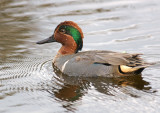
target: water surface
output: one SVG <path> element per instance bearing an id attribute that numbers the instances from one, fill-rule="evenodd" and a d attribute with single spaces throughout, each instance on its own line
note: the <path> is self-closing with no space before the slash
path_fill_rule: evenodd
<path id="1" fill-rule="evenodd" d="M 0 107 L 0 113 L 42 113 L 65 112 L 94 113 L 98 112 L 105 113 L 122 112 L 126 113 L 131 112 L 155 113 L 160 111 L 160 62 L 160 24 L 160 1 L 156 0 L 97 0 L 57 0 L 53 1 L 49 0 L 30 1 L 26 0 L 1 0 L 0 3 Z M 143 58 L 149 62 L 156 62 L 156 65 L 150 67 L 144 70 L 142 74 L 135 77 L 109 78 L 105 78 L 101 77 L 97 78 L 78 78 L 65 76 L 59 72 L 54 72 L 52 65 L 52 59 L 56 54 L 61 45 L 57 43 L 54 43 L 42 45 L 36 45 L 35 42 L 48 37 L 53 33 L 55 27 L 61 22 L 67 20 L 76 21 L 83 30 L 84 34 L 84 44 L 83 51 L 88 50 L 111 50 L 121 52 L 125 51 L 131 53 L 144 53 Z"/>

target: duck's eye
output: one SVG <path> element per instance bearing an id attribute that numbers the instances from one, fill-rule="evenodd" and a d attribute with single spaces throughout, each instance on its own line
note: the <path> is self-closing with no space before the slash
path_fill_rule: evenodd
<path id="1" fill-rule="evenodd" d="M 60 29 L 61 34 L 62 33 L 66 33 L 66 30 L 64 29 Z"/>

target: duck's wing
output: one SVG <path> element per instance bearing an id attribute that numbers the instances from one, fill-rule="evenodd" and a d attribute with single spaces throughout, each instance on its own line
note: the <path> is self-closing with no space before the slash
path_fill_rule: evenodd
<path id="1" fill-rule="evenodd" d="M 83 52 L 76 56 L 78 56 L 82 59 L 80 60 L 85 60 L 92 61 L 94 63 L 98 63 L 114 65 L 120 65 L 135 66 L 141 65 L 146 62 L 142 61 L 144 60 L 140 58 L 141 57 L 139 56 L 143 54 L 134 54 L 123 53 L 108 51 L 86 51 L 88 52 Z"/>
<path id="2" fill-rule="evenodd" d="M 85 52 L 81 55 L 79 57 L 80 60 L 85 62 L 89 62 L 95 64 L 102 64 L 107 66 L 108 64 L 108 66 L 112 65 L 116 65 L 120 67 L 121 71 L 125 73 L 129 72 L 133 72 L 140 69 L 141 71 L 145 68 L 149 66 L 150 66 L 150 64 L 145 62 L 141 57 L 140 59 L 140 55 L 143 55 L 141 54 L 135 54 L 121 53 L 109 51 L 88 51 L 90 52 Z"/>
<path id="3" fill-rule="evenodd" d="M 120 53 L 116 52 L 112 53 L 100 52 L 102 53 L 98 52 L 100 53 L 96 53 L 94 57 L 94 62 L 103 63 L 107 63 L 113 65 L 125 65 L 134 67 L 135 66 L 139 66 L 145 64 L 144 60 L 141 58 L 140 57 L 141 54 L 136 54 Z"/>

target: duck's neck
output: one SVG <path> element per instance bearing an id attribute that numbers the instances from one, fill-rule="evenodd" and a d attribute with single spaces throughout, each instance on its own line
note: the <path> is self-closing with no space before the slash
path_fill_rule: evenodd
<path id="1" fill-rule="evenodd" d="M 68 55 L 75 54 L 77 49 L 77 45 L 75 44 L 70 44 L 72 45 L 68 44 L 70 45 L 62 45 L 62 46 L 58 52 L 59 55 Z"/>

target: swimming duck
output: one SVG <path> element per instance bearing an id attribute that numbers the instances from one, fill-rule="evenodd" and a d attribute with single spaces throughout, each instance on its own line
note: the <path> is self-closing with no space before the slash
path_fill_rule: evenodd
<path id="1" fill-rule="evenodd" d="M 82 49 L 83 45 L 83 37 L 84 39 L 83 33 L 81 29 L 75 22 L 71 21 L 65 21 L 61 23 L 55 28 L 54 34 L 48 38 L 41 41 L 37 42 L 37 44 L 42 44 L 46 43 L 57 42 L 62 44 L 62 46 L 59 50 L 53 61 L 53 66 L 60 70 L 62 73 L 71 76 L 83 76 L 88 77 L 99 76 L 110 77 L 121 76 L 125 76 L 139 74 L 147 67 L 150 65 L 140 58 L 140 54 L 134 54 L 124 53 L 109 51 L 102 51 L 98 50 L 90 51 L 78 52 Z"/>

